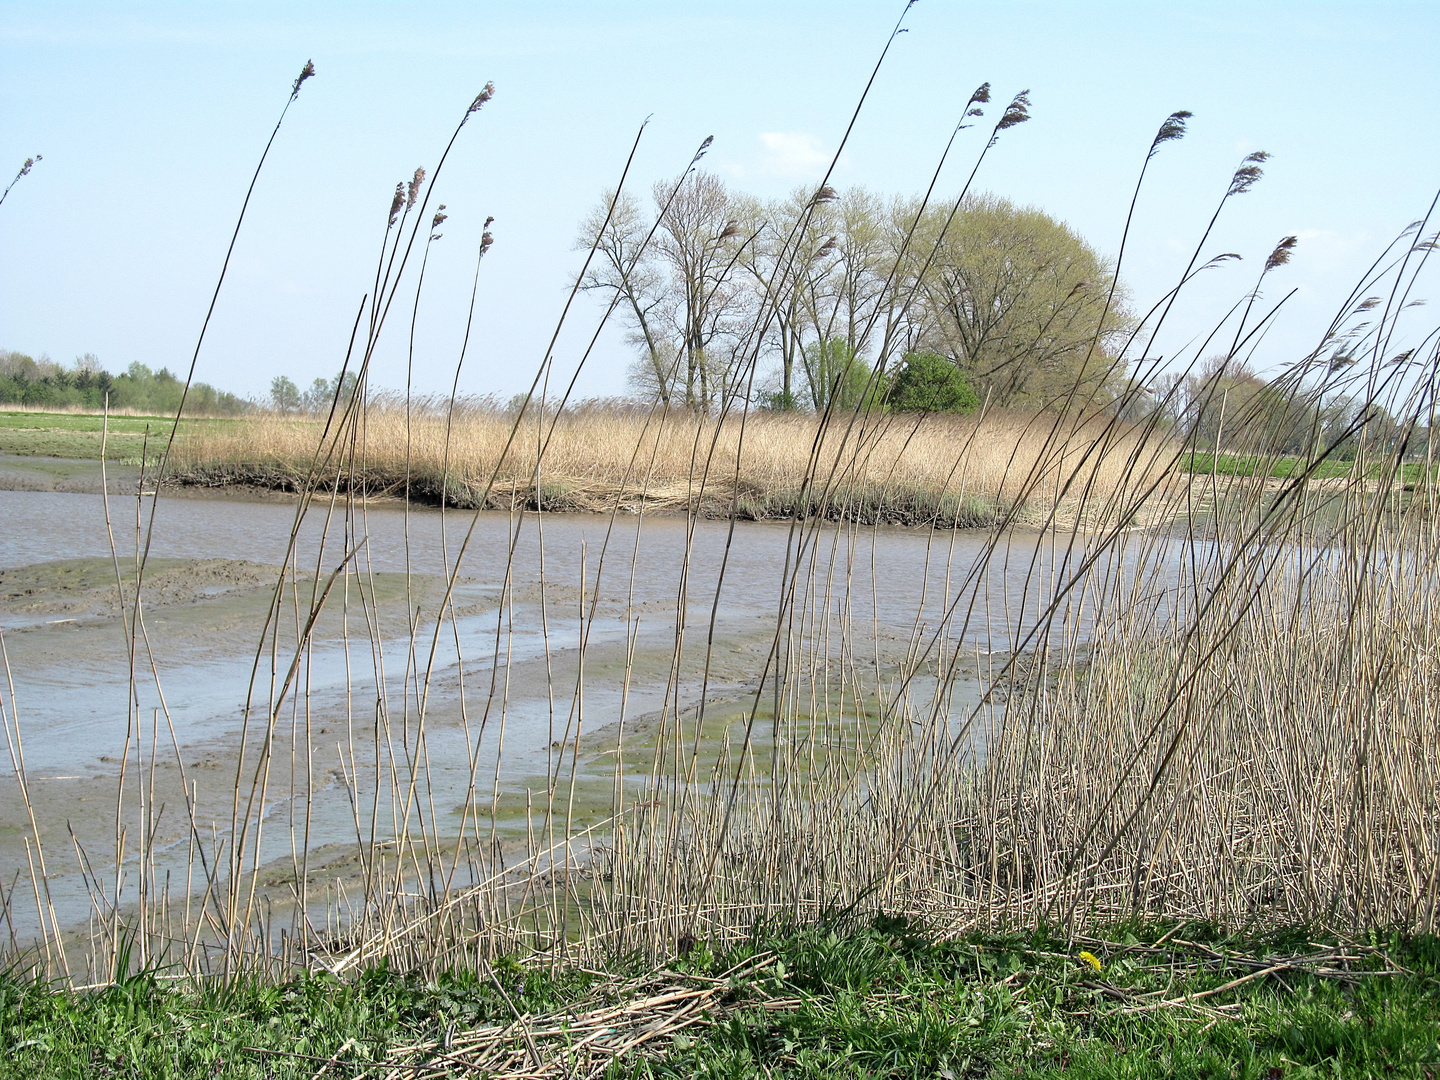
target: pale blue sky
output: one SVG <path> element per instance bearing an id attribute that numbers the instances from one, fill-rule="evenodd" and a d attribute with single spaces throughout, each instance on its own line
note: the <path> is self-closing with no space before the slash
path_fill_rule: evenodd
<path id="1" fill-rule="evenodd" d="M 418 165 L 433 166 L 455 121 L 487 79 L 498 94 L 465 131 L 436 192 L 451 214 L 429 269 L 416 368 L 423 390 L 449 388 L 481 221 L 494 214 L 496 243 L 483 270 L 476 339 L 461 389 L 509 395 L 529 383 L 580 257 L 570 250 L 578 222 L 618 174 L 637 125 L 653 114 L 636 166 L 635 189 L 678 172 L 705 134 L 717 137 L 707 164 L 729 182 L 765 196 L 817 179 L 901 5 L 896 3 L 6 3 L 0 4 L 0 163 L 5 183 L 28 154 L 45 158 L 0 207 L 0 345 L 66 361 L 89 350 L 116 372 L 134 360 L 184 370 L 252 167 L 301 64 L 313 57 L 318 73 L 289 115 L 258 187 L 197 376 L 224 388 L 259 396 L 280 372 L 303 384 L 338 367 L 357 302 L 368 286 L 391 189 Z M 1135 174 L 1157 125 L 1172 109 L 1192 109 L 1191 135 L 1159 157 L 1143 198 L 1124 277 L 1141 304 L 1170 285 L 1241 155 L 1262 148 L 1274 154 L 1263 183 L 1228 210 L 1211 250 L 1244 253 L 1246 264 L 1202 284 L 1177 329 L 1196 331 L 1246 289 L 1276 239 L 1297 232 L 1302 244 L 1269 291 L 1302 290 L 1266 346 L 1272 363 L 1307 350 L 1356 276 L 1402 225 L 1422 215 L 1440 183 L 1440 3 L 961 3 L 919 0 L 835 176 L 888 193 L 921 189 L 969 91 L 989 79 L 999 100 L 1029 87 L 1034 121 L 1005 134 L 978 185 L 1066 220 L 1103 252 L 1114 254 Z M 613 334 L 580 384 L 584 394 L 621 392 L 629 354 Z M 404 379 L 397 322 L 374 379 L 393 387 Z M 983 137 L 972 132 L 949 176 L 955 186 Z M 587 305 L 575 329 L 589 330 L 598 311 Z M 558 358 L 573 364 L 575 336 Z"/>

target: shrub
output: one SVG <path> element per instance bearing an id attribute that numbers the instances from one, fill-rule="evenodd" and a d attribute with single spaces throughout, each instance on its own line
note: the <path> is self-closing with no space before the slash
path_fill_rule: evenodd
<path id="1" fill-rule="evenodd" d="M 943 412 L 966 413 L 974 411 L 980 404 L 978 396 L 965 377 L 951 361 L 935 353 L 921 352 L 906 355 L 890 389 L 888 403 L 891 409 L 901 412 Z"/>

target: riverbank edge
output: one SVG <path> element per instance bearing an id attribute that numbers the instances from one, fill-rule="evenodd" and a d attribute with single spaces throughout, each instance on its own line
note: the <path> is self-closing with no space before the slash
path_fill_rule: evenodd
<path id="1" fill-rule="evenodd" d="M 613 512 L 686 515 L 715 520 L 783 521 L 798 517 L 851 522 L 855 524 L 953 528 L 989 528 L 1004 520 L 1013 507 L 994 498 L 964 493 L 936 492 L 900 483 L 887 486 L 847 485 L 834 489 L 764 490 L 725 479 L 711 479 L 703 483 L 657 485 L 647 489 L 560 475 L 523 483 L 507 480 L 488 487 L 463 479 L 444 479 L 429 475 L 370 474 L 345 477 L 326 476 L 318 489 L 363 499 L 403 500 L 433 508 L 493 511 L 604 514 Z M 181 468 L 167 478 L 166 486 L 181 490 L 235 490 L 296 494 L 306 487 L 306 478 L 286 469 L 257 466 L 205 465 Z"/>

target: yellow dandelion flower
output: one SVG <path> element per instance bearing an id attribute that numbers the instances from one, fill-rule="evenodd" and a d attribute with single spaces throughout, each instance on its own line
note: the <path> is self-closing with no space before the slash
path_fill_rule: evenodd
<path id="1" fill-rule="evenodd" d="M 1100 960 L 1092 953 L 1088 951 L 1081 951 L 1078 955 L 1079 959 L 1090 966 L 1098 973 L 1103 970 Z"/>

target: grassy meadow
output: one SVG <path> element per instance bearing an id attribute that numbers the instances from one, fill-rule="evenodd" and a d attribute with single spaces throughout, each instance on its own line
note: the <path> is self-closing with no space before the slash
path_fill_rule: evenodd
<path id="1" fill-rule="evenodd" d="M 128 413 L 106 417 L 102 414 L 77 409 L 58 412 L 0 407 L 0 454 L 99 460 L 103 443 L 106 459 L 133 465 L 164 445 L 174 424 L 174 417 Z M 214 425 L 236 424 L 240 421 L 185 418 L 180 425 L 181 432 L 187 435 Z"/>
<path id="2" fill-rule="evenodd" d="M 1184 455 L 1177 463 L 1177 468 L 1190 473 L 1246 477 L 1261 476 L 1276 479 L 1289 479 L 1305 472 L 1311 479 L 1326 480 L 1349 478 L 1356 473 L 1355 461 L 1338 458 L 1323 461 L 1313 466 L 1309 460 L 1296 455 L 1270 455 L 1217 453 L 1200 451 Z M 1427 476 L 1433 478 L 1436 473 L 1435 466 L 1423 462 L 1400 461 L 1393 477 L 1394 482 L 1411 485 L 1426 482 Z M 1365 472 L 1368 478 L 1377 479 L 1385 472 L 1385 463 L 1372 463 Z"/>

